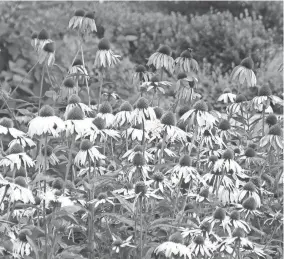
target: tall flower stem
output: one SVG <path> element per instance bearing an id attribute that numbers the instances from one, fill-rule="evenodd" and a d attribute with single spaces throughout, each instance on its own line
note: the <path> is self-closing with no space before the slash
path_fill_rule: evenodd
<path id="1" fill-rule="evenodd" d="M 44 198 L 43 203 L 43 220 L 44 224 L 45 240 L 46 258 L 46 259 L 50 258 L 48 256 L 48 234 L 47 232 L 48 230 L 46 218 L 46 203 Z M 44 146 L 44 175 L 46 175 L 47 165 L 47 134 L 45 137 Z M 46 189 L 47 183 L 46 185 L 46 180 L 44 180 L 44 196 L 46 196 Z"/>
<path id="2" fill-rule="evenodd" d="M 89 244 L 93 244 L 94 226 L 94 217 L 93 219 L 94 213 L 94 204 L 90 204 L 90 208 L 89 223 L 89 232 L 88 234 Z M 89 165 L 88 172 L 88 184 L 92 183 L 91 182 L 91 160 L 89 156 L 88 158 Z M 90 202 L 93 198 L 93 191 L 91 188 L 89 191 L 89 200 Z M 93 249 L 92 249 L 89 255 L 89 259 L 92 259 L 93 257 Z"/>
<path id="3" fill-rule="evenodd" d="M 89 87 L 88 80 L 87 76 L 84 76 L 86 84 L 88 96 L 88 104 L 90 107 L 90 92 Z M 84 58 L 83 47 L 81 43 L 81 51 L 82 57 L 82 61 L 84 68 L 86 68 L 85 65 Z"/>
<path id="4" fill-rule="evenodd" d="M 98 109 L 100 108 L 101 98 L 102 89 L 103 85 L 103 78 L 104 74 L 103 71 L 103 67 L 102 70 L 99 76 L 99 96 L 98 105 Z"/>
<path id="5" fill-rule="evenodd" d="M 142 123 L 142 132 L 143 130 L 142 138 L 142 142 L 141 143 L 143 151 L 143 157 L 145 153 L 145 123 L 143 118 Z"/>
<path id="6" fill-rule="evenodd" d="M 38 108 L 39 110 L 41 107 L 41 102 L 43 89 L 43 85 L 45 70 L 45 65 L 43 65 L 42 70 L 41 80 L 40 89 L 39 101 Z"/>
<path id="7" fill-rule="evenodd" d="M 265 109 L 263 105 L 262 116 L 262 137 L 264 137 L 264 131 L 265 117 Z"/>
<path id="8" fill-rule="evenodd" d="M 139 200 L 140 204 L 140 259 L 143 259 L 143 220 L 142 222 L 143 217 L 143 213 L 142 208 L 143 210 L 142 206 L 143 208 L 142 204 L 143 206 L 142 202 L 142 198 L 141 196 Z"/>
<path id="9" fill-rule="evenodd" d="M 65 191 L 65 190 L 68 177 L 71 167 L 72 163 L 72 153 L 73 147 L 75 143 L 75 135 L 72 135 L 71 140 L 71 142 L 68 155 L 68 160 L 65 176 L 63 188 L 63 196 Z"/>
<path id="10" fill-rule="evenodd" d="M 162 143 L 160 157 L 159 158 L 159 162 L 157 163 L 161 164 L 162 159 L 164 151 L 166 138 L 166 130 L 165 132 L 164 130 Z"/>

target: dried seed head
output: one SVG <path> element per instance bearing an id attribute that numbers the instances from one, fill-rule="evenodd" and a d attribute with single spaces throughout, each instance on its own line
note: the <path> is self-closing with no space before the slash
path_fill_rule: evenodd
<path id="1" fill-rule="evenodd" d="M 26 178 L 22 176 L 19 176 L 15 178 L 15 184 L 16 184 L 25 188 L 29 187 L 28 186 L 27 181 L 26 183 Z"/>
<path id="2" fill-rule="evenodd" d="M 137 151 L 133 158 L 133 165 L 137 167 L 144 166 L 146 163 L 145 159 L 142 153 L 142 152 L 139 151 L 138 153 Z"/>
<path id="3" fill-rule="evenodd" d="M 81 9 L 79 9 L 74 12 L 74 16 L 80 17 L 84 17 L 85 13 L 85 11 Z"/>
<path id="4" fill-rule="evenodd" d="M 204 238 L 200 235 L 197 236 L 196 235 L 193 241 L 198 245 L 203 245 L 204 243 Z"/>
<path id="5" fill-rule="evenodd" d="M 208 198 L 209 194 L 209 189 L 205 187 L 206 188 L 202 188 L 199 193 L 199 195 L 205 198 Z"/>
<path id="6" fill-rule="evenodd" d="M 266 118 L 266 122 L 269 126 L 273 126 L 273 125 L 277 124 L 277 117 L 273 114 L 269 114 Z"/>
<path id="7" fill-rule="evenodd" d="M 171 236 L 170 234 L 169 241 L 170 241 L 174 243 L 177 243 L 182 244 L 183 242 L 183 238 L 180 232 L 177 232 L 173 233 Z"/>
<path id="8" fill-rule="evenodd" d="M 173 112 L 170 111 L 166 113 L 162 116 L 161 121 L 161 123 L 168 126 L 175 126 L 176 122 L 175 116 Z"/>
<path id="9" fill-rule="evenodd" d="M 63 83 L 64 87 L 69 88 L 71 89 L 75 87 L 75 82 L 70 78 L 66 78 L 68 79 L 65 79 Z"/>
<path id="10" fill-rule="evenodd" d="M 191 164 L 191 160 L 189 155 L 184 155 L 180 158 L 179 162 L 180 166 L 184 167 L 186 166 L 190 166 Z"/>
<path id="11" fill-rule="evenodd" d="M 247 148 L 247 150 L 245 152 L 245 156 L 248 157 L 255 157 L 256 155 L 256 153 L 254 149 L 252 148 Z"/>
<path id="12" fill-rule="evenodd" d="M 83 64 L 82 60 L 80 59 L 75 59 L 75 60 L 72 65 L 73 66 L 82 66 Z"/>
<path id="13" fill-rule="evenodd" d="M 136 107 L 139 109 L 147 109 L 149 107 L 148 100 L 143 97 L 141 97 L 137 102 Z"/>
<path id="14" fill-rule="evenodd" d="M 110 43 L 106 38 L 102 38 L 104 39 L 101 39 L 98 45 L 99 50 L 110 50 Z"/>
<path id="15" fill-rule="evenodd" d="M 207 111 L 208 111 L 208 107 L 206 103 L 202 100 L 197 101 L 194 105 L 194 109 L 198 111 L 204 111 L 202 112 Z"/>
<path id="16" fill-rule="evenodd" d="M 77 95 L 76 94 L 72 94 L 69 98 L 68 100 L 68 104 L 76 104 L 81 102 L 81 98 Z"/>
<path id="17" fill-rule="evenodd" d="M 280 136 L 282 135 L 282 130 L 280 126 L 276 124 L 276 125 L 271 126 L 269 130 L 269 134 L 268 132 L 269 135 Z"/>
<path id="18" fill-rule="evenodd" d="M 248 69 L 253 69 L 254 65 L 254 64 L 253 60 L 249 57 L 248 57 L 244 59 L 243 59 L 240 64 L 242 66 Z"/>
<path id="19" fill-rule="evenodd" d="M 178 81 L 179 80 L 183 79 L 187 77 L 187 74 L 183 72 L 179 73 L 177 76 Z"/>
<path id="20" fill-rule="evenodd" d="M 13 121 L 9 118 L 5 117 L 0 120 L 0 125 L 7 128 L 13 128 L 14 124 Z"/>
<path id="21" fill-rule="evenodd" d="M 218 208 L 214 211 L 213 216 L 213 218 L 217 220 L 223 221 L 224 220 L 226 215 L 226 211 L 222 208 Z"/>
<path id="22" fill-rule="evenodd" d="M 184 58 L 192 59 L 191 58 L 193 57 L 192 53 L 192 49 L 188 49 L 184 51 L 183 51 L 180 56 Z"/>
<path id="23" fill-rule="evenodd" d="M 86 139 L 83 139 L 80 144 L 80 148 L 82 151 L 86 151 L 90 149 L 91 149 L 92 145 L 93 146 L 90 140 Z"/>
<path id="24" fill-rule="evenodd" d="M 248 100 L 247 99 L 244 95 L 240 94 L 236 96 L 236 98 L 235 102 L 238 103 L 244 102 Z"/>
<path id="25" fill-rule="evenodd" d="M 152 177 L 154 181 L 155 180 L 157 182 L 162 182 L 164 180 L 164 176 L 162 172 L 155 172 Z"/>
<path id="26" fill-rule="evenodd" d="M 99 112 L 100 113 L 104 114 L 111 113 L 112 113 L 112 108 L 109 102 L 104 102 L 104 103 L 100 105 Z"/>
<path id="27" fill-rule="evenodd" d="M 43 48 L 43 50 L 49 53 L 51 53 L 55 52 L 55 42 L 48 42 L 50 43 L 46 43 Z"/>
<path id="28" fill-rule="evenodd" d="M 240 213 L 236 210 L 235 210 L 231 212 L 230 217 L 232 220 L 240 220 Z"/>
<path id="29" fill-rule="evenodd" d="M 238 228 L 235 229 L 232 233 L 232 237 L 235 237 L 240 238 L 245 237 L 245 233 L 243 229 L 238 227 Z"/>
<path id="30" fill-rule="evenodd" d="M 60 190 L 62 190 L 64 183 L 63 179 L 59 177 L 55 179 L 54 179 L 52 183 L 52 187 L 55 189 Z"/>
<path id="31" fill-rule="evenodd" d="M 75 106 L 68 112 L 67 116 L 67 120 L 83 120 L 84 118 L 84 114 L 82 110 L 79 106 Z"/>
<path id="32" fill-rule="evenodd" d="M 257 206 L 257 204 L 254 198 L 252 197 L 248 197 L 247 199 L 243 201 L 242 205 L 245 209 L 249 210 L 253 211 L 251 210 L 256 210 Z"/>
<path id="33" fill-rule="evenodd" d="M 127 101 L 125 101 L 125 102 L 121 104 L 120 109 L 120 111 L 132 111 L 133 109 L 132 105 Z"/>
<path id="34" fill-rule="evenodd" d="M 94 12 L 90 11 L 91 12 L 87 12 L 85 15 L 86 18 L 93 19 L 94 21 L 95 16 Z"/>
<path id="35" fill-rule="evenodd" d="M 258 96 L 268 96 L 272 95 L 272 91 L 269 86 L 263 86 L 259 88 L 258 92 Z"/>
<path id="36" fill-rule="evenodd" d="M 46 153 L 47 157 L 50 157 L 52 155 L 53 149 L 50 145 L 46 145 Z M 44 157 L 45 153 L 45 146 L 43 146 L 41 150 L 41 153 Z"/>
<path id="37" fill-rule="evenodd" d="M 138 65 L 135 70 L 136 73 L 142 73 L 146 72 L 146 70 L 145 66 L 141 65 Z"/>
<path id="38" fill-rule="evenodd" d="M 185 106 L 181 107 L 178 111 L 178 116 L 181 117 L 187 112 L 191 109 L 190 108 L 189 106 Z"/>
<path id="39" fill-rule="evenodd" d="M 224 120 L 221 121 L 218 126 L 219 129 L 225 131 L 230 129 L 231 127 L 230 122 L 229 121 L 224 119 Z"/>
<path id="40" fill-rule="evenodd" d="M 135 193 L 137 194 L 141 193 L 142 197 L 143 196 L 145 195 L 147 191 L 147 187 L 145 183 L 142 181 L 140 181 L 136 183 L 135 188 Z"/>
<path id="41" fill-rule="evenodd" d="M 140 145 L 136 145 L 133 150 L 135 152 L 142 152 L 143 151 L 143 147 Z"/>
<path id="42" fill-rule="evenodd" d="M 256 188 L 255 185 L 251 182 L 249 182 L 247 183 L 243 186 L 244 191 L 245 190 L 251 192 L 256 192 Z"/>
<path id="43" fill-rule="evenodd" d="M 213 155 L 209 157 L 209 161 L 215 163 L 218 159 L 218 157 L 214 155 Z"/>
<path id="44" fill-rule="evenodd" d="M 106 125 L 106 123 L 104 119 L 100 117 L 96 117 L 92 122 L 99 130 L 101 130 L 105 129 Z"/>
<path id="45" fill-rule="evenodd" d="M 50 117 L 55 115 L 54 109 L 50 106 L 49 105 L 45 105 L 40 109 L 39 114 L 39 116 L 42 117 Z"/>
<path id="46" fill-rule="evenodd" d="M 44 29 L 42 29 L 38 35 L 38 39 L 41 40 L 45 40 L 49 39 L 49 33 Z"/>
<path id="47" fill-rule="evenodd" d="M 9 154 L 15 154 L 22 153 L 24 152 L 24 148 L 18 143 L 13 144 L 12 146 L 10 146 L 9 150 Z"/>
<path id="48" fill-rule="evenodd" d="M 163 45 L 159 47 L 157 51 L 157 52 L 170 56 L 171 54 L 171 48 L 170 47 L 166 45 Z"/>
<path id="49" fill-rule="evenodd" d="M 223 153 L 223 156 L 222 154 L 223 159 L 228 159 L 226 160 L 233 159 L 234 158 L 234 154 L 232 150 L 228 149 Z"/>
<path id="50" fill-rule="evenodd" d="M 157 119 L 160 119 L 162 117 L 163 113 L 163 109 L 159 107 L 154 107 L 154 111 Z"/>

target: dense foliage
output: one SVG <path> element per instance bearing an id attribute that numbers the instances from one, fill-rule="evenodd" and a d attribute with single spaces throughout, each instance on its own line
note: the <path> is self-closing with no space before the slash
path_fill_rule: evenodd
<path id="1" fill-rule="evenodd" d="M 183 15 L 173 12 L 167 15 L 148 5 L 133 3 L 20 2 L 16 3 L 1 3 L 0 48 L 1 96 L 0 142 L 1 146 L 0 167 L 0 259 L 21 258 L 28 259 L 111 258 L 138 259 L 209 258 L 214 259 L 283 258 L 283 119 L 281 113 L 283 105 L 283 81 L 282 44 L 276 36 L 277 25 L 271 30 L 265 21 L 250 9 L 235 17 L 230 11 Z"/>

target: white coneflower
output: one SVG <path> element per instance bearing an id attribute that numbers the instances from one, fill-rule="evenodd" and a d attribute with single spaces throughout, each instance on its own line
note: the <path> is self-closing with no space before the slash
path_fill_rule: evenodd
<path id="1" fill-rule="evenodd" d="M 148 66 L 153 65 L 156 69 L 160 69 L 164 68 L 166 70 L 171 73 L 173 72 L 174 60 L 171 56 L 171 52 L 172 52 L 170 47 L 166 45 L 161 45 L 154 54 L 151 55 L 148 60 L 147 65 Z"/>
<path id="2" fill-rule="evenodd" d="M 212 149 L 216 145 L 220 147 L 218 148 L 226 147 L 225 143 L 223 141 L 216 133 L 215 127 L 210 130 L 205 128 L 201 128 L 200 131 L 200 132 L 202 135 L 200 144 L 200 148 L 204 147 L 205 146 Z"/>
<path id="3" fill-rule="evenodd" d="M 283 133 L 281 127 L 277 124 L 270 127 L 268 134 L 261 138 L 260 143 L 260 147 L 264 147 L 270 149 L 271 149 L 272 146 L 277 152 L 278 150 L 280 151 L 284 149 L 283 140 Z"/>
<path id="4" fill-rule="evenodd" d="M 247 182 L 241 189 L 240 187 L 238 198 L 239 202 L 243 202 L 246 198 L 253 197 L 255 200 L 258 208 L 259 207 L 261 206 L 261 200 L 258 191 L 256 187 L 252 182 Z"/>
<path id="5" fill-rule="evenodd" d="M 89 141 L 91 140 L 84 139 L 81 141 L 80 148 L 80 149 L 76 156 L 73 163 L 79 167 L 87 165 L 87 163 L 93 163 L 98 160 L 103 160 L 107 158 L 99 152 L 96 146 L 92 146 L 94 145 Z"/>
<path id="6" fill-rule="evenodd" d="M 197 169 L 191 166 L 191 160 L 189 155 L 185 155 L 181 157 L 178 164 L 168 171 L 172 174 L 172 175 L 171 179 L 174 181 L 180 182 L 181 179 L 184 179 L 184 182 L 187 183 L 193 180 L 193 182 L 198 183 L 201 179 Z"/>
<path id="7" fill-rule="evenodd" d="M 144 157 L 142 152 L 139 151 L 134 154 L 132 161 L 133 166 L 131 167 L 130 168 L 128 172 L 128 178 L 131 183 L 132 179 L 132 178 L 139 179 L 139 180 L 143 179 L 145 181 L 146 179 L 150 179 L 149 174 L 148 174 L 151 170 L 150 166 L 147 165 L 145 157 Z"/>
<path id="8" fill-rule="evenodd" d="M 55 165 L 59 163 L 59 160 L 53 152 L 53 148 L 49 145 L 45 146 L 47 147 L 41 147 L 41 153 L 37 158 L 37 163 L 38 167 L 42 167 L 43 168 L 45 164 L 45 160 L 46 162 L 46 167 L 47 171 L 49 169 L 49 165 Z M 45 154 L 45 148 L 46 150 L 46 157 Z"/>
<path id="9" fill-rule="evenodd" d="M 31 36 L 31 44 L 34 49 L 35 51 L 37 47 L 38 36 L 38 33 L 37 32 L 33 32 Z"/>
<path id="10" fill-rule="evenodd" d="M 109 203 L 113 205 L 114 205 L 113 201 L 114 197 L 108 197 L 107 193 L 103 192 L 101 193 L 99 193 L 97 197 L 93 200 L 92 200 L 87 203 L 94 204 L 95 204 L 95 208 L 96 208 L 100 205 L 102 204 Z"/>
<path id="11" fill-rule="evenodd" d="M 81 81 L 85 79 L 89 80 L 90 78 L 88 74 L 88 72 L 86 68 L 85 68 L 81 59 L 75 59 L 75 60 L 70 68 L 68 72 L 73 80 L 79 80 Z"/>
<path id="12" fill-rule="evenodd" d="M 176 96 L 178 100 L 183 100 L 187 102 L 190 101 L 197 99 L 195 98 L 200 98 L 201 96 L 193 90 L 197 88 L 198 80 L 196 77 L 192 76 L 188 76 L 186 73 L 182 72 L 177 75 L 177 81 L 175 90 Z"/>
<path id="13" fill-rule="evenodd" d="M 222 207 L 217 207 L 213 213 L 212 216 L 210 216 L 204 219 L 203 222 L 207 222 L 211 223 L 212 230 L 217 223 L 218 227 L 221 226 L 222 226 L 224 231 L 228 231 L 226 232 L 230 233 L 230 227 L 226 224 L 227 216 L 226 218 L 226 213 L 225 209 L 221 208 Z"/>
<path id="14" fill-rule="evenodd" d="M 34 165 L 34 161 L 25 153 L 23 148 L 20 144 L 16 143 L 14 145 L 10 146 L 8 152 L 10 153 L 9 154 L 2 158 L 0 162 L 0 166 L 3 166 L 11 168 L 9 169 L 12 170 L 13 170 L 15 166 L 19 170 L 21 166 L 28 167 L 33 167 Z"/>
<path id="15" fill-rule="evenodd" d="M 223 140 L 226 141 L 230 140 L 232 136 L 238 136 L 238 135 L 235 130 L 233 130 L 229 121 L 225 119 L 222 119 L 218 125 L 218 133 Z"/>
<path id="16" fill-rule="evenodd" d="M 176 58 L 175 61 L 176 66 L 180 68 L 183 71 L 187 73 L 193 72 L 197 74 L 199 69 L 197 61 L 194 59 L 193 58 L 192 51 L 194 51 L 190 48 L 188 48 L 181 53 L 180 57 Z"/>
<path id="17" fill-rule="evenodd" d="M 197 258 L 198 258 L 202 256 L 204 258 L 211 258 L 216 248 L 216 246 L 208 239 L 200 235 L 199 235 L 195 237 L 194 237 L 193 241 L 190 243 L 188 247 L 193 255 Z"/>
<path id="18" fill-rule="evenodd" d="M 132 123 L 136 124 L 139 123 L 144 123 L 147 119 L 151 120 L 155 120 L 156 118 L 156 116 L 153 108 L 149 106 L 148 100 L 143 97 L 142 97 L 137 101 L 135 110 L 133 111 L 132 118 Z"/>
<path id="19" fill-rule="evenodd" d="M 45 45 L 46 44 L 52 42 L 52 41 L 49 37 L 49 33 L 44 29 L 42 29 L 39 33 L 37 38 L 36 45 L 36 49 L 38 53 L 40 53 Z"/>
<path id="20" fill-rule="evenodd" d="M 9 232 L 8 235 L 13 243 L 13 252 L 14 256 L 22 258 L 23 257 L 29 256 L 31 254 L 32 248 L 26 237 L 27 236 L 29 236 L 31 239 L 32 233 L 33 232 L 29 229 L 23 229 L 21 230 L 20 230 L 17 237 L 16 236 L 14 233 L 15 232 Z"/>
<path id="21" fill-rule="evenodd" d="M 237 202 L 238 190 L 237 188 L 230 178 L 226 176 L 225 176 L 222 178 L 226 180 L 223 181 L 222 179 L 222 185 L 220 185 L 217 195 L 218 195 L 218 199 L 224 206 L 230 204 L 235 203 Z"/>
<path id="22" fill-rule="evenodd" d="M 272 95 L 272 92 L 269 86 L 263 86 L 258 89 L 258 96 L 254 97 L 251 101 L 252 107 L 257 110 L 260 111 L 267 109 L 270 105 L 271 102 L 273 105 L 280 104 L 283 106 L 283 100 L 280 98 L 276 96 Z"/>
<path id="23" fill-rule="evenodd" d="M 67 117 L 71 109 L 76 106 L 80 107 L 81 109 L 84 113 L 85 117 L 90 113 L 92 112 L 92 109 L 90 108 L 85 104 L 81 102 L 81 98 L 77 95 L 75 94 L 73 94 L 69 97 L 68 102 L 68 106 L 67 104 L 66 109 L 64 114 L 64 118 L 67 119 Z"/>
<path id="24" fill-rule="evenodd" d="M 144 83 L 142 82 L 146 82 L 150 81 L 150 79 L 153 75 L 153 73 L 147 71 L 145 67 L 146 66 L 141 65 L 138 65 L 135 70 L 135 72 L 133 76 L 133 80 L 139 80 L 137 81 Z"/>
<path id="25" fill-rule="evenodd" d="M 241 205 L 239 203 L 236 207 L 240 212 L 244 212 L 245 214 L 245 218 L 246 218 L 250 215 L 256 216 L 260 216 L 263 214 L 257 210 L 257 206 L 258 206 L 257 202 L 254 197 L 251 196 L 244 200 Z"/>
<path id="26" fill-rule="evenodd" d="M 119 63 L 121 61 L 119 60 L 120 56 L 119 55 L 115 55 L 111 49 L 110 48 L 110 44 L 108 40 L 104 38 L 102 39 L 101 39 L 98 45 L 98 50 L 96 54 L 94 66 L 95 64 L 95 67 L 102 67 L 107 68 L 105 67 L 110 67 Z"/>
<path id="27" fill-rule="evenodd" d="M 123 159 L 128 158 L 126 159 L 130 162 L 132 162 L 134 157 L 137 152 L 143 152 L 143 147 L 141 145 L 137 145 L 132 149 L 128 150 L 122 157 Z M 153 160 L 153 155 L 152 155 L 148 152 L 145 149 L 144 155 L 146 163 L 147 163 L 151 160 Z"/>
<path id="28" fill-rule="evenodd" d="M 163 194 L 164 192 L 164 190 L 167 189 L 172 192 L 173 188 L 173 187 L 169 180 L 165 177 L 163 173 L 159 171 L 158 171 L 154 173 L 151 178 L 152 178 L 151 180 L 147 181 L 148 186 L 149 185 L 153 184 L 154 188 L 160 190 Z"/>
<path id="29" fill-rule="evenodd" d="M 248 233 L 252 230 L 251 229 L 247 222 L 246 222 L 240 218 L 240 213 L 236 210 L 235 210 L 231 212 L 229 217 L 227 219 L 226 225 L 227 224 L 232 227 L 236 229 L 236 228 L 240 228 L 244 230 L 247 234 Z"/>
<path id="30" fill-rule="evenodd" d="M 80 27 L 80 31 L 85 34 L 89 34 L 93 32 L 97 32 L 97 29 L 95 20 L 95 16 L 94 12 L 90 11 L 86 13 L 85 14 L 82 20 L 82 22 Z"/>
<path id="31" fill-rule="evenodd" d="M 115 117 L 112 113 L 112 108 L 109 102 L 105 102 L 101 104 L 98 111 L 97 117 L 100 117 L 104 119 L 106 123 L 106 126 L 107 128 L 113 126 L 115 118 Z"/>
<path id="32" fill-rule="evenodd" d="M 257 156 L 258 155 L 256 151 L 252 148 L 248 147 L 244 152 L 239 158 L 240 160 L 245 162 L 245 164 L 252 165 L 250 164 L 259 165 L 265 162 L 265 160 Z"/>
<path id="33" fill-rule="evenodd" d="M 240 65 L 234 68 L 231 74 L 231 79 L 233 80 L 237 80 L 242 86 L 246 81 L 246 83 L 249 87 L 253 87 L 256 86 L 256 77 L 253 71 L 254 63 L 253 61 L 249 56 L 241 61 Z"/>
<path id="34" fill-rule="evenodd" d="M 210 192 L 209 187 L 207 186 L 203 186 L 205 187 L 202 187 L 198 193 L 190 193 L 189 192 L 188 197 L 190 197 L 196 200 L 197 203 L 201 203 L 205 202 L 206 203 L 210 202 L 209 196 Z"/>
<path id="35" fill-rule="evenodd" d="M 126 123 L 130 123 L 132 119 L 132 110 L 133 110 L 132 106 L 129 102 L 125 101 L 125 102 L 121 104 L 119 111 L 120 109 L 120 111 L 116 113 L 115 117 L 114 124 L 121 127 L 122 126 L 126 124 Z"/>
<path id="36" fill-rule="evenodd" d="M 171 86 L 171 83 L 167 81 L 160 81 L 157 75 L 155 75 L 151 77 L 150 81 L 145 82 L 141 85 L 143 86 L 147 86 L 147 91 L 154 90 L 155 94 L 157 92 L 162 92 L 160 93 L 165 94 L 165 91 L 163 87 L 167 86 Z"/>
<path id="37" fill-rule="evenodd" d="M 150 154 L 155 155 L 156 158 L 160 157 L 161 154 L 162 142 L 161 140 L 156 146 L 152 147 L 147 150 Z M 171 151 L 168 147 L 167 149 L 167 145 L 165 145 L 164 148 L 163 152 L 168 156 L 174 158 L 178 157 L 175 152 Z"/>
<path id="38" fill-rule="evenodd" d="M 145 140 L 149 139 L 149 135 L 148 134 L 145 130 L 143 132 L 143 128 L 141 123 L 136 123 L 122 132 L 121 135 L 124 138 L 126 138 L 126 136 L 132 140 L 132 141 L 136 140 L 140 142 L 141 142 L 143 138 L 143 134 L 144 134 Z"/>
<path id="39" fill-rule="evenodd" d="M 66 136 L 72 135 L 76 133 L 77 137 L 82 137 L 85 133 L 86 131 L 89 127 L 89 122 L 86 120 L 84 120 L 85 115 L 81 108 L 78 106 L 74 106 L 69 112 L 67 115 L 67 119 L 65 122 L 66 132 Z"/>
<path id="40" fill-rule="evenodd" d="M 244 95 L 240 94 L 236 96 L 235 101 L 234 103 L 228 105 L 227 110 L 228 113 L 233 114 L 241 114 L 242 111 L 246 110 L 246 109 L 248 105 L 247 99 Z"/>
<path id="41" fill-rule="evenodd" d="M 206 103 L 202 100 L 195 102 L 193 109 L 192 109 L 185 113 L 180 119 L 180 120 L 185 121 L 189 119 L 189 124 L 191 127 L 197 124 L 200 127 L 205 127 L 209 128 L 209 129 L 213 127 L 217 120 L 217 118 L 212 115 L 208 112 L 208 107 Z"/>
<path id="42" fill-rule="evenodd" d="M 39 53 L 39 57 L 38 61 L 40 65 L 41 64 L 45 63 L 49 66 L 53 66 L 53 65 L 55 61 L 55 42 L 52 41 L 45 44 L 42 49 Z"/>
<path id="43" fill-rule="evenodd" d="M 191 250 L 183 244 L 183 239 L 180 232 L 176 232 L 169 237 L 169 241 L 167 241 L 163 243 L 156 247 L 153 253 L 157 256 L 161 256 L 159 255 L 165 256 L 164 258 L 170 259 L 175 257 L 187 259 L 191 259 Z"/>
<path id="44" fill-rule="evenodd" d="M 222 95 L 220 95 L 218 99 L 217 100 L 217 101 L 222 102 L 226 104 L 230 103 L 234 103 L 236 98 L 236 95 L 231 93 L 231 92 L 230 88 L 225 88 Z"/>
<path id="45" fill-rule="evenodd" d="M 69 22 L 69 26 L 68 27 L 72 29 L 80 29 L 82 25 L 85 14 L 85 11 L 80 9 L 75 11 L 73 16 L 72 17 Z"/>
<path id="46" fill-rule="evenodd" d="M 32 137 L 35 135 L 40 136 L 48 135 L 52 135 L 54 137 L 58 137 L 59 135 L 65 128 L 64 122 L 58 117 L 56 116 L 52 107 L 48 105 L 44 105 L 40 110 L 39 112 L 39 116 L 36 117 L 29 122 L 29 124 L 28 135 Z"/>
<path id="47" fill-rule="evenodd" d="M 64 80 L 63 83 L 61 87 L 61 96 L 64 98 L 69 98 L 69 96 L 70 96 L 77 93 L 78 92 L 78 88 L 75 83 L 73 79 L 72 78 L 68 78 Z"/>
<path id="48" fill-rule="evenodd" d="M 125 240 L 120 239 L 122 238 L 115 237 L 113 234 L 112 236 L 113 241 L 112 246 L 112 250 L 116 252 L 117 253 L 121 252 L 120 251 L 120 249 L 127 247 L 136 247 L 133 245 L 131 245 L 131 240 L 133 237 L 134 236 L 130 236 Z"/>

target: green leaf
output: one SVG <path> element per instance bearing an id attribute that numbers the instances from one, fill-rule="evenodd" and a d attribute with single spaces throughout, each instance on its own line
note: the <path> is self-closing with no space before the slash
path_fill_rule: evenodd
<path id="1" fill-rule="evenodd" d="M 134 204 L 133 204 L 129 202 L 119 195 L 116 194 L 112 192 L 112 193 L 115 197 L 116 198 L 118 199 L 122 206 L 132 214 L 134 213 Z"/>

